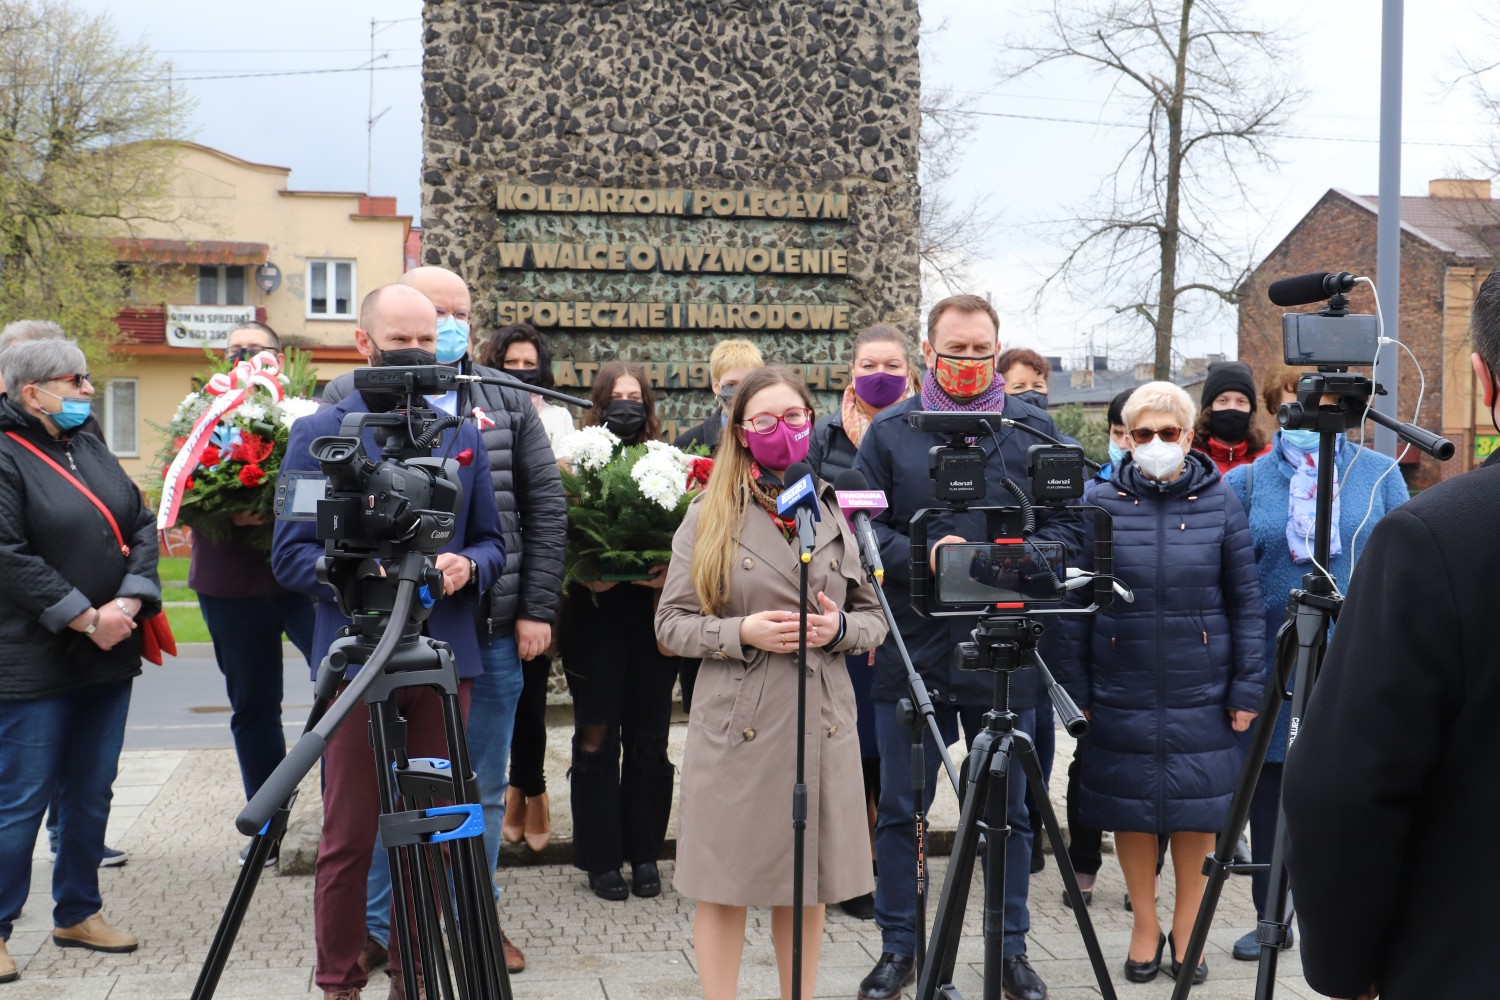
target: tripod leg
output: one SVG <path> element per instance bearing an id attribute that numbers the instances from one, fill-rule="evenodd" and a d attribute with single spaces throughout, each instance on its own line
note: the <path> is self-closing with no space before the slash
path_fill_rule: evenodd
<path id="1" fill-rule="evenodd" d="M 979 844 L 980 818 L 984 810 L 991 776 L 989 772 L 997 738 L 991 732 L 980 732 L 965 762 L 965 786 L 959 822 L 928 949 L 915 997 L 919 1000 L 936 1000 L 940 990 L 951 984 L 972 874 Z"/>
<path id="2" fill-rule="evenodd" d="M 1116 996 L 1097 935 L 1077 884 L 1076 875 L 1062 835 L 1060 826 L 1043 778 L 1041 766 L 1034 749 L 1029 743 L 1019 753 L 1021 766 L 1031 787 L 1037 790 L 1034 799 L 1040 810 L 1045 830 L 1061 873 L 1102 997 L 1106 1000 L 1115 1000 Z M 1039 835 L 1039 831 L 1033 831 L 1033 836 Z"/>

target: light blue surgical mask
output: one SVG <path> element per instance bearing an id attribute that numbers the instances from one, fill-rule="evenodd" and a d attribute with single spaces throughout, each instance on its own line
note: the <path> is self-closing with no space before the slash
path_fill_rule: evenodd
<path id="1" fill-rule="evenodd" d="M 436 360 L 442 364 L 452 364 L 460 360 L 468 351 L 469 333 L 469 323 L 448 313 L 439 319 L 437 325 Z"/>
<path id="2" fill-rule="evenodd" d="M 1303 451 L 1312 452 L 1317 450 L 1319 443 L 1319 431 L 1304 429 L 1284 429 L 1280 432 L 1288 443 Z"/>
<path id="3" fill-rule="evenodd" d="M 1128 451 L 1111 440 L 1108 445 L 1108 452 L 1111 463 L 1117 467 L 1123 463 Z"/>
<path id="4" fill-rule="evenodd" d="M 75 430 L 84 424 L 92 414 L 90 401 L 86 398 L 66 398 L 37 386 L 37 390 L 62 401 L 62 409 L 55 413 L 48 412 L 47 416 L 60 431 L 66 433 Z"/>

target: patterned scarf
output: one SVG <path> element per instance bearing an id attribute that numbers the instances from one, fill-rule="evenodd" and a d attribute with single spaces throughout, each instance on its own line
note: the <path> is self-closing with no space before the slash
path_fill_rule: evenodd
<path id="1" fill-rule="evenodd" d="M 953 399 L 938 386 L 934 373 L 929 369 L 924 373 L 921 391 L 921 400 L 924 409 L 930 411 L 959 411 L 1003 413 L 1006 397 L 1004 377 L 997 371 L 990 386 L 976 397 L 961 403 Z"/>
<path id="2" fill-rule="evenodd" d="M 758 464 L 752 461 L 749 468 L 748 482 L 752 497 L 760 507 L 766 511 L 789 543 L 796 535 L 796 519 L 787 519 L 780 516 L 777 510 L 777 499 L 786 486 L 764 475 Z"/>
<path id="3" fill-rule="evenodd" d="M 844 431 L 857 450 L 872 420 L 872 416 L 867 413 L 860 401 L 852 383 L 844 390 L 841 403 L 841 414 Z M 910 398 L 912 391 L 908 383 L 908 388 L 897 403 Z"/>
<path id="4" fill-rule="evenodd" d="M 1316 450 L 1305 451 L 1290 442 L 1285 434 L 1277 433 L 1276 438 L 1281 458 L 1290 465 L 1292 470 L 1289 488 L 1289 505 L 1286 535 L 1293 564 L 1310 562 L 1314 556 L 1316 499 L 1318 475 L 1318 454 Z M 1339 483 L 1336 463 L 1333 471 L 1332 528 L 1330 535 L 1330 559 L 1341 554 Z M 1336 436 L 1334 454 L 1338 455 L 1344 447 L 1345 437 L 1341 434 Z"/>

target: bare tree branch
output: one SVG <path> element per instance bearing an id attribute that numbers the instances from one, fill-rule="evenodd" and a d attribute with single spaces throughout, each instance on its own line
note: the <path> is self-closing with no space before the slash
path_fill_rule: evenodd
<path id="1" fill-rule="evenodd" d="M 1275 58 L 1281 39 L 1245 24 L 1233 0 L 1055 0 L 1036 15 L 1045 25 L 1037 38 L 1013 38 L 1005 44 L 999 72 L 1005 81 L 1030 76 L 1056 64 L 1076 64 L 1089 69 L 1130 101 L 1140 129 L 1119 166 L 1105 176 L 1091 201 L 1066 218 L 1042 224 L 1043 234 L 1064 252 L 1060 262 L 1043 281 L 1037 297 L 1057 283 L 1148 325 L 1158 379 L 1171 377 L 1175 319 L 1193 297 L 1205 297 L 1217 304 L 1233 304 L 1239 280 L 1249 266 L 1248 249 L 1230 249 L 1217 231 L 1217 207 L 1227 198 L 1243 200 L 1249 195 L 1243 166 L 1275 164 L 1268 144 L 1302 96 Z"/>

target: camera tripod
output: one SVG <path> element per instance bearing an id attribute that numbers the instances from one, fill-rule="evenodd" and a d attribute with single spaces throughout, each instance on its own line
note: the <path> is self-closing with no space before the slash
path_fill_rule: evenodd
<path id="1" fill-rule="evenodd" d="M 206 1000 L 214 994 L 268 856 L 285 829 L 298 782 L 316 766 L 330 738 L 358 702 L 368 704 L 380 806 L 379 831 L 391 859 L 396 938 L 404 959 L 402 973 L 406 997 L 424 995 L 445 1000 L 510 1000 L 512 994 L 504 963 L 491 878 L 482 846 L 483 820 L 465 741 L 455 665 L 448 645 L 420 636 L 420 627 L 442 583 L 426 556 L 416 551 L 393 552 L 388 546 L 382 550 L 398 562 L 385 576 L 368 553 L 329 555 L 319 561 L 319 578 L 333 585 L 353 623 L 334 643 L 319 668 L 314 705 L 301 738 L 235 820 L 240 832 L 255 835 L 191 997 Z M 440 698 L 448 758 L 411 758 L 397 700 L 400 692 L 430 688 Z M 340 695 L 337 688 L 350 667 L 362 668 Z"/>
<path id="2" fill-rule="evenodd" d="M 917 1000 L 962 1000 L 953 976 L 974 864 L 984 834 L 984 954 L 983 995 L 986 1000 L 1000 1000 L 1002 995 L 1003 923 L 1005 888 L 1004 845 L 1011 831 L 1008 822 L 1008 784 L 1011 764 L 1018 760 L 1033 789 L 1102 997 L 1113 1000 L 1116 995 L 1049 797 L 1031 736 L 1015 728 L 1017 718 L 1009 706 L 1011 674 L 1027 666 L 1035 666 L 1058 713 L 1071 735 L 1083 735 L 1088 725 L 1070 697 L 1053 678 L 1035 648 L 1043 626 L 1025 616 L 985 616 L 973 633 L 973 641 L 957 647 L 962 667 L 994 672 L 993 703 L 966 759 L 960 818 L 930 941 L 917 986 Z"/>
<path id="3" fill-rule="evenodd" d="M 1277 636 L 1276 659 L 1231 802 L 1229 819 L 1202 868 L 1208 879 L 1182 966 L 1196 969 L 1228 874 L 1270 872 L 1264 911 L 1258 915 L 1256 938 L 1260 950 L 1255 999 L 1268 1000 L 1273 996 L 1280 952 L 1291 944 L 1291 926 L 1285 816 L 1278 802 L 1275 840 L 1269 864 L 1237 864 L 1232 860 L 1236 844 L 1248 818 L 1254 793 L 1274 733 L 1282 702 L 1290 699 L 1290 727 L 1286 748 L 1289 756 L 1322 663 L 1329 631 L 1344 602 L 1329 575 L 1319 568 L 1330 564 L 1335 438 L 1352 424 L 1358 426 L 1366 415 L 1421 450 L 1443 461 L 1453 456 L 1453 443 L 1424 429 L 1378 413 L 1366 405 L 1374 388 L 1371 380 L 1331 365 L 1299 379 L 1296 402 L 1284 404 L 1277 417 L 1283 427 L 1315 429 L 1319 434 L 1313 570 L 1304 576 L 1302 588 L 1290 592 L 1285 619 Z M 1181 976 L 1173 989 L 1172 1000 L 1185 1000 L 1192 988 L 1192 976 Z M 1322 402 L 1329 395 L 1335 402 Z"/>

